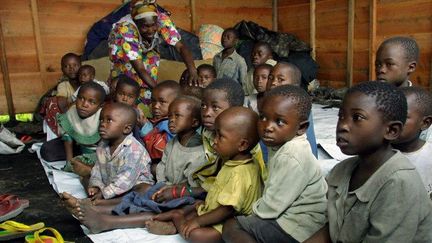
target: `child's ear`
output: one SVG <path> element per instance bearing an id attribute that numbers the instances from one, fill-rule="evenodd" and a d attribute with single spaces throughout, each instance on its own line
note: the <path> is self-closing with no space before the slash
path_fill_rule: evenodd
<path id="1" fill-rule="evenodd" d="M 383 138 L 389 141 L 392 141 L 398 138 L 400 135 L 402 131 L 403 127 L 403 123 L 399 121 L 389 121 L 388 124 L 387 130 Z"/>
<path id="2" fill-rule="evenodd" d="M 413 73 L 416 69 L 417 63 L 416 61 L 413 61 L 409 63 L 408 68 L 408 74 L 409 74 Z"/>
<path id="3" fill-rule="evenodd" d="M 306 120 L 301 122 L 300 121 L 299 128 L 297 131 L 296 135 L 299 136 L 305 134 L 309 126 L 309 122 L 310 121 Z"/>
<path id="4" fill-rule="evenodd" d="M 430 115 L 428 116 L 424 116 L 422 122 L 421 130 L 424 131 L 422 130 L 426 130 L 431 126 L 432 122 L 432 116 Z"/>
<path id="5" fill-rule="evenodd" d="M 133 128 L 132 124 L 126 124 L 123 129 L 123 134 L 129 134 L 131 133 Z"/>
<path id="6" fill-rule="evenodd" d="M 198 128 L 200 125 L 200 121 L 198 119 L 194 118 L 193 117 L 192 124 L 193 129 L 194 128 Z"/>
<path id="7" fill-rule="evenodd" d="M 248 140 L 244 138 L 243 138 L 239 141 L 238 150 L 239 152 L 243 152 L 247 150 L 249 148 L 250 144 Z"/>

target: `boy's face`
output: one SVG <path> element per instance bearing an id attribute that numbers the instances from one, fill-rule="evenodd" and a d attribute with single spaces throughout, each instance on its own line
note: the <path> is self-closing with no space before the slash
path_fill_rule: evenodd
<path id="1" fill-rule="evenodd" d="M 204 93 L 201 108 L 202 125 L 209 130 L 214 130 L 214 125 L 216 117 L 223 111 L 230 107 L 227 97 L 227 93 L 222 90 L 213 89 L 209 90 L 205 90 Z"/>
<path id="2" fill-rule="evenodd" d="M 236 132 L 237 128 L 230 123 L 229 119 L 219 119 L 222 117 L 218 117 L 215 121 L 214 128 L 215 134 L 214 143 L 213 147 L 217 154 L 222 157 L 226 159 L 230 159 L 239 153 L 239 144 L 242 137 Z M 226 118 L 226 116 L 223 117 Z"/>
<path id="3" fill-rule="evenodd" d="M 78 94 L 76 102 L 76 106 L 77 112 L 80 118 L 84 119 L 89 117 L 96 113 L 102 105 L 103 101 L 101 101 L 101 95 L 96 90 L 89 88 L 83 90 L 81 88 Z"/>
<path id="4" fill-rule="evenodd" d="M 262 45 L 257 45 L 259 46 L 255 46 L 252 52 L 252 56 L 251 54 L 252 60 L 252 64 L 255 66 L 259 66 L 257 65 L 263 64 L 268 60 L 272 58 L 272 54 L 266 47 Z"/>
<path id="5" fill-rule="evenodd" d="M 375 63 L 376 80 L 386 82 L 393 84 L 398 87 L 407 80 L 410 74 L 415 71 L 416 62 L 411 62 L 407 61 L 405 52 L 401 45 L 395 44 L 386 44 L 381 46 L 377 52 Z"/>
<path id="6" fill-rule="evenodd" d="M 78 75 L 78 69 L 80 68 L 81 64 L 80 60 L 78 58 L 72 57 L 68 57 L 63 60 L 61 64 L 61 69 L 64 75 L 65 75 L 70 79 L 76 79 Z"/>
<path id="7" fill-rule="evenodd" d="M 296 105 L 292 101 L 292 100 L 282 96 L 272 96 L 264 98 L 262 109 L 258 123 L 258 132 L 260 137 L 267 146 L 274 147 L 280 146 L 294 138 L 296 136 L 300 135 L 300 123 Z"/>
<path id="8" fill-rule="evenodd" d="M 128 105 L 130 106 L 134 106 L 136 101 L 138 97 L 137 92 L 135 87 L 128 85 L 122 84 L 124 85 L 121 85 L 116 89 L 114 98 L 115 102 L 123 103 Z"/>
<path id="9" fill-rule="evenodd" d="M 373 153 L 383 145 L 386 131 L 388 127 L 383 119 L 383 113 L 377 110 L 375 97 L 371 97 L 359 92 L 355 92 L 347 95 L 344 99 L 338 115 L 339 117 L 336 132 L 336 140 L 337 144 L 343 153 L 349 155 L 364 155 Z"/>
<path id="10" fill-rule="evenodd" d="M 292 79 L 293 74 L 291 68 L 283 65 L 277 64 L 273 69 L 269 77 L 269 79 L 267 85 L 267 90 L 269 90 L 274 88 L 278 86 L 287 85 L 295 85 L 295 83 Z"/>
<path id="11" fill-rule="evenodd" d="M 268 80 L 269 80 L 270 70 L 266 68 L 258 68 L 260 69 L 255 69 L 253 79 L 254 84 L 255 88 L 259 93 L 264 92 L 266 91 Z"/>
<path id="12" fill-rule="evenodd" d="M 170 132 L 176 134 L 181 134 L 192 130 L 196 130 L 192 127 L 199 125 L 197 123 L 198 121 L 192 117 L 192 110 L 190 109 L 190 105 L 187 101 L 177 100 L 179 101 L 174 101 L 169 107 L 168 117 L 169 123 L 169 128 Z"/>
<path id="13" fill-rule="evenodd" d="M 153 91 L 151 101 L 152 112 L 153 118 L 158 119 L 164 118 L 168 116 L 168 110 L 169 106 L 171 103 L 176 97 L 173 90 L 169 88 L 155 88 Z"/>
<path id="14" fill-rule="evenodd" d="M 410 94 L 406 96 L 408 108 L 407 113 L 407 118 L 401 134 L 398 139 L 391 143 L 395 144 L 410 143 L 416 141 L 419 137 L 423 129 L 427 129 L 428 124 L 425 124 L 424 119 L 425 118 L 421 110 L 420 110 L 416 101 L 416 94 Z"/>
<path id="15" fill-rule="evenodd" d="M 224 49 L 228 49 L 236 46 L 238 39 L 235 34 L 231 31 L 224 31 L 222 35 L 221 43 L 224 48 Z"/>
<path id="16" fill-rule="evenodd" d="M 103 108 L 100 115 L 99 133 L 101 138 L 107 140 L 114 140 L 123 137 L 123 135 L 128 133 L 126 122 L 124 121 L 128 120 L 124 118 L 124 113 L 119 109 L 114 109 L 109 105 Z"/>
<path id="17" fill-rule="evenodd" d="M 207 69 L 200 69 L 200 71 L 198 73 L 199 79 L 203 85 L 204 88 L 208 86 L 209 84 L 215 80 L 215 77 L 211 71 Z"/>
<path id="18" fill-rule="evenodd" d="M 80 84 L 83 84 L 87 82 L 93 81 L 95 76 L 93 72 L 90 69 L 87 68 L 79 70 L 78 77 Z"/>

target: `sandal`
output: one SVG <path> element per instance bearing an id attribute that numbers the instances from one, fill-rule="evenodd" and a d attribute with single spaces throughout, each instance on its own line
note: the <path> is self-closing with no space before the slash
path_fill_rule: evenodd
<path id="1" fill-rule="evenodd" d="M 17 222 L 9 220 L 4 222 L 0 224 L 0 229 L 4 229 L 0 231 L 0 241 L 5 241 L 9 240 L 23 237 L 30 233 L 31 233 L 44 227 L 46 225 L 42 222 L 31 225 L 27 225 Z"/>
<path id="2" fill-rule="evenodd" d="M 36 231 L 33 235 L 27 235 L 25 238 L 25 242 L 28 243 L 64 243 L 63 237 L 61 235 L 56 229 L 49 227 L 47 227 Z M 45 231 L 49 231 L 55 236 L 40 235 L 40 234 Z"/>
<path id="3" fill-rule="evenodd" d="M 8 194 L 2 194 L 4 195 L 0 195 L 0 222 L 5 221 L 14 217 L 15 217 L 20 214 L 23 210 L 29 206 L 29 201 L 24 199 L 19 199 L 17 196 Z"/>

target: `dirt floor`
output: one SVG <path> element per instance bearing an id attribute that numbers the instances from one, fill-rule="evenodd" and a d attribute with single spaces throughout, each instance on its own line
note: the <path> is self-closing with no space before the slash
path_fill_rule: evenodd
<path id="1" fill-rule="evenodd" d="M 13 194 L 30 201 L 30 206 L 24 210 L 21 214 L 14 218 L 13 220 L 27 224 L 31 224 L 39 222 L 44 222 L 47 227 L 52 227 L 58 230 L 63 236 L 65 240 L 79 242 L 92 242 L 89 238 L 85 236 L 81 229 L 78 221 L 72 217 L 66 209 L 62 206 L 58 196 L 49 183 L 42 167 L 35 153 L 29 153 L 27 149 L 31 145 L 27 145 L 22 153 L 13 155 L 0 155 L 0 194 Z M 33 134 L 34 138 L 43 138 L 43 135 Z M 24 242 L 23 238 L 8 242 Z M 16 137 L 20 137 L 19 132 Z"/>

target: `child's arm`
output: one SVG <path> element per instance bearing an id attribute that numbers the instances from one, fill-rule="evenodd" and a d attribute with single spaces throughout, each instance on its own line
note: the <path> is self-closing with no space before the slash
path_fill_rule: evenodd
<path id="1" fill-rule="evenodd" d="M 221 223 L 225 220 L 233 216 L 235 211 L 233 207 L 231 206 L 219 206 L 219 207 L 207 213 L 197 217 L 191 219 L 186 221 L 183 226 L 180 233 L 187 239 L 188 239 L 190 234 L 193 230 L 198 228 L 203 227 L 209 226 Z"/>
<path id="2" fill-rule="evenodd" d="M 206 192 L 203 188 L 199 187 L 195 187 L 191 188 L 185 184 L 182 184 L 178 185 L 166 186 L 162 188 L 152 196 L 152 200 L 153 200 L 159 203 L 172 200 L 172 199 L 185 196 L 190 196 L 196 198 Z M 173 197 L 175 196 L 172 194 L 174 194 L 178 197 Z"/>
<path id="3" fill-rule="evenodd" d="M 64 140 L 64 146 L 66 155 L 66 159 L 67 161 L 71 161 L 73 158 L 73 141 L 71 140 Z"/>
<path id="4" fill-rule="evenodd" d="M 245 61 L 243 60 L 245 59 L 243 59 L 239 66 L 239 83 L 242 84 L 246 82 L 247 76 L 247 65 Z"/>

